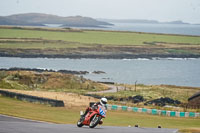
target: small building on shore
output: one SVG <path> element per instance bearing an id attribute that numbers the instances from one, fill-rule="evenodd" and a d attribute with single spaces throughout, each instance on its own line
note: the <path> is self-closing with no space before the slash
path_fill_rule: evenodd
<path id="1" fill-rule="evenodd" d="M 193 96 L 192 95 L 189 99 L 188 97 L 188 108 L 196 108 L 194 109 L 200 108 L 200 92 L 195 93 Z"/>

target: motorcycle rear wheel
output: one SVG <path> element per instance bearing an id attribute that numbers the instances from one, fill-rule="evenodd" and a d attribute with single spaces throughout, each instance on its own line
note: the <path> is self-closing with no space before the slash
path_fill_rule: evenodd
<path id="1" fill-rule="evenodd" d="M 92 119 L 89 125 L 90 128 L 93 128 L 97 126 L 97 123 L 98 125 L 101 119 L 101 117 L 97 117 L 96 114 Z"/>

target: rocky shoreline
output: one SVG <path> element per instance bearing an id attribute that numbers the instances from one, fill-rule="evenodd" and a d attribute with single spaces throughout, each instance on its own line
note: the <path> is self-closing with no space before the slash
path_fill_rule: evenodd
<path id="1" fill-rule="evenodd" d="M 45 69 L 31 68 L 23 68 L 13 67 L 15 68 L 3 69 L 5 68 L 0 69 L 0 71 L 32 71 L 41 73 L 44 72 L 58 72 L 66 74 L 73 74 L 80 75 L 84 75 L 90 73 L 87 71 L 78 71 L 64 70 L 60 70 L 56 71 L 51 69 L 47 70 L 49 69 Z"/>
<path id="2" fill-rule="evenodd" d="M 144 58 L 148 59 L 161 58 L 200 58 L 200 55 L 196 54 L 36 54 L 22 53 L 12 54 L 4 53 L 0 53 L 0 57 L 12 57 L 29 58 L 64 58 L 79 59 L 83 58 L 100 59 L 131 59 Z"/>
<path id="3" fill-rule="evenodd" d="M 67 74 L 82 75 L 88 74 L 91 72 L 85 71 L 79 71 L 65 70 L 58 70 L 58 71 L 50 69 L 46 69 L 32 68 L 24 68 L 14 67 L 12 68 L 7 68 L 9 69 L 3 68 L 1 68 L 0 71 L 32 71 L 41 73 L 44 72 L 57 72 Z M 103 71 L 94 71 L 91 73 L 96 74 L 105 74 L 105 72 Z"/>

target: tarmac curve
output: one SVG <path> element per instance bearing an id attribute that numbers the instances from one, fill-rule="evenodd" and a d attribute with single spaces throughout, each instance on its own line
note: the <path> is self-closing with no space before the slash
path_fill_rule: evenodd
<path id="1" fill-rule="evenodd" d="M 113 133 L 111 132 L 116 133 L 178 133 L 178 130 L 176 129 L 156 128 L 144 128 L 138 127 L 140 128 L 134 127 L 123 127 L 105 126 L 97 126 L 96 128 L 92 129 L 86 126 L 81 128 L 79 128 L 75 125 L 69 124 L 58 124 L 43 122 L 30 120 L 7 116 L 5 115 L 0 115 L 0 133 Z"/>

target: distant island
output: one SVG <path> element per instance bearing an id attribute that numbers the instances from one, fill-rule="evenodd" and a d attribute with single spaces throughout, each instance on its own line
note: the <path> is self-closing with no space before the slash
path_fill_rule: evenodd
<path id="1" fill-rule="evenodd" d="M 148 24 L 189 24 L 191 23 L 187 23 L 180 20 L 173 21 L 167 22 L 161 22 L 156 20 L 152 20 L 140 19 L 98 19 L 96 20 L 103 21 L 111 23 L 133 23 Z"/>
<path id="2" fill-rule="evenodd" d="M 27 26 L 45 26 L 45 24 L 59 24 L 63 27 L 103 27 L 113 25 L 113 24 L 107 22 L 99 21 L 89 17 L 76 16 L 64 17 L 59 16 L 55 15 L 38 13 L 27 13 L 23 14 L 18 14 L 7 16 L 0 16 L 0 25 L 10 25 Z"/>

